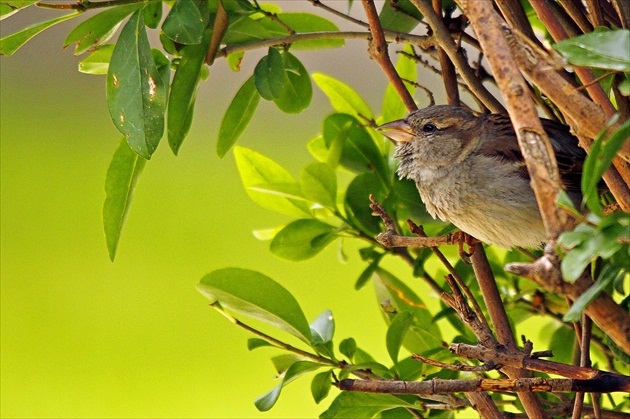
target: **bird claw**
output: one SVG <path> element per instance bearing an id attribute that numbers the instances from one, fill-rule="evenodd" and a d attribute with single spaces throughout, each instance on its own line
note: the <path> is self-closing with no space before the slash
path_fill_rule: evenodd
<path id="1" fill-rule="evenodd" d="M 458 247 L 458 252 L 461 259 L 467 264 L 472 264 L 470 258 L 475 254 L 474 245 L 481 242 L 475 238 L 467 233 L 462 231 L 458 231 L 453 234 L 452 239 L 454 243 L 457 243 Z M 465 243 L 468 247 L 468 252 L 465 251 L 463 246 Z"/>

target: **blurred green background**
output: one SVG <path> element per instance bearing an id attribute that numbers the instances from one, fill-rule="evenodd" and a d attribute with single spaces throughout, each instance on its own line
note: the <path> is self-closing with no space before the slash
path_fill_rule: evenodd
<path id="1" fill-rule="evenodd" d="M 310 396 L 310 379 L 300 379 L 285 388 L 277 405 L 268 413 L 257 412 L 252 401 L 278 384 L 269 357 L 280 354 L 265 347 L 250 353 L 245 346 L 249 335 L 212 310 L 194 287 L 207 272 L 229 266 L 256 269 L 283 284 L 297 298 L 310 321 L 329 308 L 336 318 L 335 342 L 350 336 L 379 360 L 386 362 L 385 329 L 371 286 L 355 292 L 353 284 L 365 266 L 354 250 L 360 245 L 346 242 L 347 264 L 338 261 L 336 244 L 311 260 L 297 264 L 279 260 L 268 252 L 268 243 L 255 240 L 252 230 L 283 225 L 292 219 L 258 207 L 245 194 L 231 153 L 221 161 L 215 154 L 218 127 L 229 102 L 261 56 L 247 53 L 241 73 L 232 73 L 222 59 L 210 69 L 210 79 L 201 86 L 192 130 L 176 158 L 163 143 L 141 176 L 114 263 L 109 262 L 101 221 L 105 173 L 121 136 L 111 123 L 105 101 L 105 77 L 77 73 L 78 59 L 61 47 L 67 32 L 79 22 L 69 20 L 34 38 L 14 56 L 0 58 L 1 216 L 1 417 L 315 417 L 327 407 L 333 396 L 317 407 Z M 312 106 L 300 115 L 285 115 L 264 100 L 239 143 L 271 157 L 297 175 L 301 167 L 311 160 L 305 144 L 320 132 L 320 121 L 332 110 L 323 94 L 315 88 Z M 354 86 L 378 114 L 386 81 L 376 63 L 368 59 L 365 42 L 352 41 L 345 50 L 298 53 L 308 70 L 328 73 Z M 438 300 L 397 261 L 385 260 L 384 265 L 409 283 L 435 314 Z M 50 11 L 30 10 L 1 22 L 0 35 L 4 36 L 32 22 L 53 16 Z M 426 86 L 439 86 L 436 76 L 424 74 L 421 79 Z M 274 336 L 298 345 L 291 337 L 274 330 Z M 542 349 L 536 333 L 527 335 Z M 298 3 L 282 2 L 285 8 Z"/>
<path id="2" fill-rule="evenodd" d="M 243 73 L 232 73 L 223 60 L 211 68 L 211 78 L 201 86 L 193 129 L 176 159 L 164 142 L 140 178 L 114 264 L 108 260 L 101 220 L 105 173 L 120 136 L 112 124 L 105 104 L 105 77 L 77 73 L 77 59 L 61 47 L 68 31 L 78 23 L 75 19 L 41 33 L 12 57 L 1 57 L 1 304 L 1 416 L 14 417 L 315 417 L 325 409 L 310 399 L 310 380 L 299 380 L 287 387 L 275 408 L 266 414 L 256 411 L 253 400 L 277 385 L 269 348 L 250 352 L 246 349 L 247 334 L 216 313 L 194 287 L 204 274 L 220 267 L 233 266 L 256 269 L 278 280 L 295 295 L 311 321 L 327 308 L 333 310 L 337 323 L 336 341 L 352 335 L 375 356 L 386 357 L 384 327 L 370 287 L 355 293 L 353 284 L 363 267 L 355 251 L 346 265 L 338 262 L 334 245 L 313 260 L 297 264 L 279 260 L 268 252 L 268 243 L 256 240 L 250 231 L 285 224 L 291 219 L 256 206 L 244 193 L 231 153 L 222 161 L 215 154 L 217 127 L 232 97 L 258 60 L 256 53 L 245 58 Z M 324 96 L 316 90 L 313 106 L 301 115 L 288 116 L 264 102 L 240 142 L 275 159 L 296 174 L 310 158 L 305 143 L 319 133 L 321 119 L 331 110 Z M 356 87 L 377 110 L 386 82 L 379 68 L 365 56 L 366 43 L 356 42 L 345 52 L 299 54 L 309 69 L 336 75 Z M 31 10 L 2 21 L 2 36 L 56 13 Z M 278 337 L 297 343 L 279 332 Z"/>

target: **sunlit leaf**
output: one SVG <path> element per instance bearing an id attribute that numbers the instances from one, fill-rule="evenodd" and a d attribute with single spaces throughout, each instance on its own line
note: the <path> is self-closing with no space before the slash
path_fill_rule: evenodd
<path id="1" fill-rule="evenodd" d="M 327 208 L 334 210 L 336 207 L 337 181 L 335 171 L 329 165 L 324 163 L 315 162 L 308 165 L 302 170 L 300 178 L 300 183 L 303 194 L 308 199 L 318 203 Z"/>
<path id="2" fill-rule="evenodd" d="M 331 242 L 335 239 L 334 232 L 335 228 L 319 220 L 310 218 L 296 220 L 286 226 L 279 232 L 274 237 L 270 245 L 271 252 L 277 256 L 287 260 L 298 261 L 308 259 L 320 252 Z"/>
<path id="3" fill-rule="evenodd" d="M 272 325 L 289 333 L 310 344 L 311 340 L 310 328 L 301 308 L 293 295 L 281 285 L 267 276 L 255 271 L 236 268 L 225 268 L 213 272 L 205 276 L 197 286 L 198 290 L 213 302 L 218 301 L 222 307 Z"/>
<path id="4" fill-rule="evenodd" d="M 390 394 L 381 394 L 350 392 L 342 392 L 332 403 L 328 409 L 320 415 L 320 419 L 347 418 L 371 418 L 380 412 L 398 407 L 416 408 L 416 406 Z"/>
<path id="5" fill-rule="evenodd" d="M 3 0 L 0 4 L 0 21 L 9 17 L 23 9 L 34 4 L 40 0 Z"/>
<path id="6" fill-rule="evenodd" d="M 382 107 L 382 115 L 383 121 L 387 122 L 400 119 L 407 114 L 407 110 L 404 104 L 393 85 L 389 83 L 386 89 Z M 396 67 L 396 71 L 402 79 L 415 82 L 417 77 L 416 62 L 408 56 L 400 53 Z M 409 54 L 414 54 L 412 46 L 408 44 L 403 47 L 402 52 Z M 408 91 L 413 96 L 416 87 L 410 83 L 405 83 Z"/>
<path id="7" fill-rule="evenodd" d="M 312 76 L 314 81 L 318 86 L 328 97 L 333 107 L 337 112 L 350 114 L 361 119 L 361 117 L 369 119 L 373 119 L 373 115 L 368 105 L 358 93 L 346 84 L 330 76 L 315 72 Z"/>
<path id="8" fill-rule="evenodd" d="M 579 297 L 565 314 L 563 317 L 563 321 L 570 322 L 576 322 L 580 321 L 581 315 L 588 305 L 617 278 L 628 274 L 626 272 L 619 269 L 612 265 L 606 265 L 593 285 L 592 285 L 585 291 Z"/>
<path id="9" fill-rule="evenodd" d="M 414 319 L 413 312 L 405 311 L 397 314 L 393 319 L 388 328 L 386 336 L 386 344 L 389 355 L 395 365 L 397 365 L 399 352 L 405 337 Z"/>
<path id="10" fill-rule="evenodd" d="M 316 404 L 318 404 L 327 397 L 332 386 L 332 371 L 325 371 L 315 375 L 311 383 L 311 393 Z"/>
<path id="11" fill-rule="evenodd" d="M 278 16 L 281 20 L 297 33 L 316 32 L 336 32 L 340 30 L 334 23 L 320 16 L 309 13 L 301 13 L 283 13 Z M 345 40 L 341 39 L 319 39 L 299 41 L 292 44 L 291 49 L 296 50 L 326 49 L 342 47 Z"/>
<path id="12" fill-rule="evenodd" d="M 280 96 L 287 78 L 285 71 L 284 61 L 283 57 L 276 48 L 269 48 L 268 54 L 259 61 L 254 71 L 254 76 L 255 84 L 259 94 L 266 100 L 274 100 Z"/>
<path id="13" fill-rule="evenodd" d="M 285 197 L 280 194 L 263 192 L 259 189 L 265 185 L 294 185 L 297 189 L 299 186 L 287 170 L 272 160 L 252 150 L 242 147 L 235 147 L 234 152 L 238 169 L 240 173 L 243 184 L 250 198 L 263 207 L 279 212 L 300 217 L 310 216 L 310 212 L 308 207 L 305 202 Z"/>
<path id="14" fill-rule="evenodd" d="M 282 388 L 291 382 L 304 375 L 323 367 L 324 365 L 308 361 L 298 361 L 289 367 L 284 376 L 281 383 L 269 392 L 255 400 L 255 405 L 259 411 L 269 411 L 275 404 L 280 395 Z"/>
<path id="15" fill-rule="evenodd" d="M 97 75 L 102 75 L 107 74 L 112 55 L 115 45 L 113 44 L 108 44 L 102 46 L 97 50 L 78 63 L 79 71 L 83 73 Z"/>
<path id="16" fill-rule="evenodd" d="M 127 215 L 129 210 L 134 190 L 137 182 L 145 165 L 146 161 L 131 150 L 126 140 L 123 137 L 114 155 L 107 172 L 105 187 L 106 196 L 103 207 L 103 221 L 108 250 L 110 258 L 113 261 L 115 257 L 117 248 L 125 221 Z"/>
<path id="17" fill-rule="evenodd" d="M 270 346 L 273 347 L 274 345 L 267 341 L 263 339 L 255 338 L 250 338 L 249 340 L 248 338 L 247 346 L 248 350 L 252 351 L 253 350 L 262 347 L 266 347 Z"/>
<path id="18" fill-rule="evenodd" d="M 616 30 L 597 30 L 593 32 L 564 40 L 559 42 L 553 46 L 560 53 L 573 65 L 599 68 L 618 71 L 630 71 L 630 57 L 628 53 L 630 50 L 630 30 L 626 29 L 620 29 Z"/>
<path id="19" fill-rule="evenodd" d="M 313 339 L 313 343 L 319 345 L 327 343 L 331 341 L 334 335 L 335 327 L 334 319 L 331 310 L 325 310 L 317 319 L 310 324 L 311 332 Z"/>
<path id="20" fill-rule="evenodd" d="M 72 13 L 55 18 L 42 22 L 34 24 L 22 30 L 0 39 L 0 55 L 11 56 L 28 41 L 39 33 L 52 26 L 80 15 L 80 12 L 74 12 Z"/>

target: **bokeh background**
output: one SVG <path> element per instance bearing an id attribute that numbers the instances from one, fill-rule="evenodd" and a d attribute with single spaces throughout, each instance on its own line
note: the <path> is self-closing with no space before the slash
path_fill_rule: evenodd
<path id="1" fill-rule="evenodd" d="M 229 266 L 257 269 L 280 282 L 295 295 L 310 321 L 328 308 L 336 318 L 336 342 L 351 335 L 374 356 L 386 362 L 385 329 L 371 286 L 355 292 L 353 285 L 364 266 L 356 253 L 357 244 L 347 243 L 348 263 L 339 262 L 335 244 L 310 261 L 294 263 L 279 260 L 268 252 L 268 243 L 255 240 L 251 230 L 281 226 L 292 219 L 258 207 L 244 193 L 231 152 L 223 161 L 214 153 L 219 124 L 230 100 L 256 64 L 261 54 L 246 54 L 242 73 L 233 73 L 221 59 L 210 70 L 210 79 L 200 87 L 192 131 L 175 158 L 164 141 L 141 176 L 114 263 L 109 262 L 101 221 L 105 173 L 120 136 L 111 123 L 105 101 L 105 77 L 80 74 L 71 48 L 62 50 L 63 39 L 81 18 L 59 24 L 36 37 L 13 56 L 0 58 L 1 209 L 1 417 L 316 417 L 332 401 L 332 396 L 317 407 L 310 397 L 310 380 L 301 379 L 286 387 L 277 405 L 268 413 L 259 413 L 252 402 L 277 384 L 270 356 L 280 353 L 264 348 L 249 353 L 245 344 L 250 335 L 232 325 L 208 306 L 208 302 L 194 287 L 207 272 Z M 312 106 L 300 115 L 285 115 L 264 100 L 239 143 L 268 155 L 296 174 L 311 159 L 305 146 L 319 132 L 321 119 L 332 110 L 323 94 L 315 88 Z M 350 41 L 347 49 L 328 52 L 300 52 L 298 56 L 310 71 L 324 72 L 346 81 L 362 94 L 378 115 L 386 81 L 377 64 L 368 58 L 366 42 Z M 56 13 L 32 8 L 2 22 L 1 37 Z M 408 269 L 393 260 L 384 263 L 412 285 L 435 313 L 436 298 L 412 279 Z M 302 7 L 305 2 L 281 1 L 284 9 Z M 425 85 L 439 86 L 433 75 L 423 75 Z M 274 335 L 294 344 L 292 338 L 277 331 Z"/>

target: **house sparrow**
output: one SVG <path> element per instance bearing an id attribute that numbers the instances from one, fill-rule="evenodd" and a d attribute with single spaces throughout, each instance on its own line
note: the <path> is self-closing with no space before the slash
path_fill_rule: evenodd
<path id="1" fill-rule="evenodd" d="M 400 178 L 409 178 L 415 180 L 419 193 L 430 215 L 452 223 L 461 230 L 484 242 L 509 249 L 515 246 L 537 248 L 546 240 L 545 230 L 534 193 L 530 186 L 530 178 L 508 115 L 493 114 L 476 116 L 466 109 L 454 106 L 443 105 L 430 107 L 413 112 L 404 119 L 382 125 L 377 129 L 397 144 L 395 156 L 401 159 L 397 173 Z M 582 168 L 586 154 L 578 145 L 577 139 L 570 134 L 568 127 L 543 118 L 542 124 L 549 137 L 557 158 L 560 175 L 568 195 L 577 203 L 581 201 L 580 187 Z"/>

